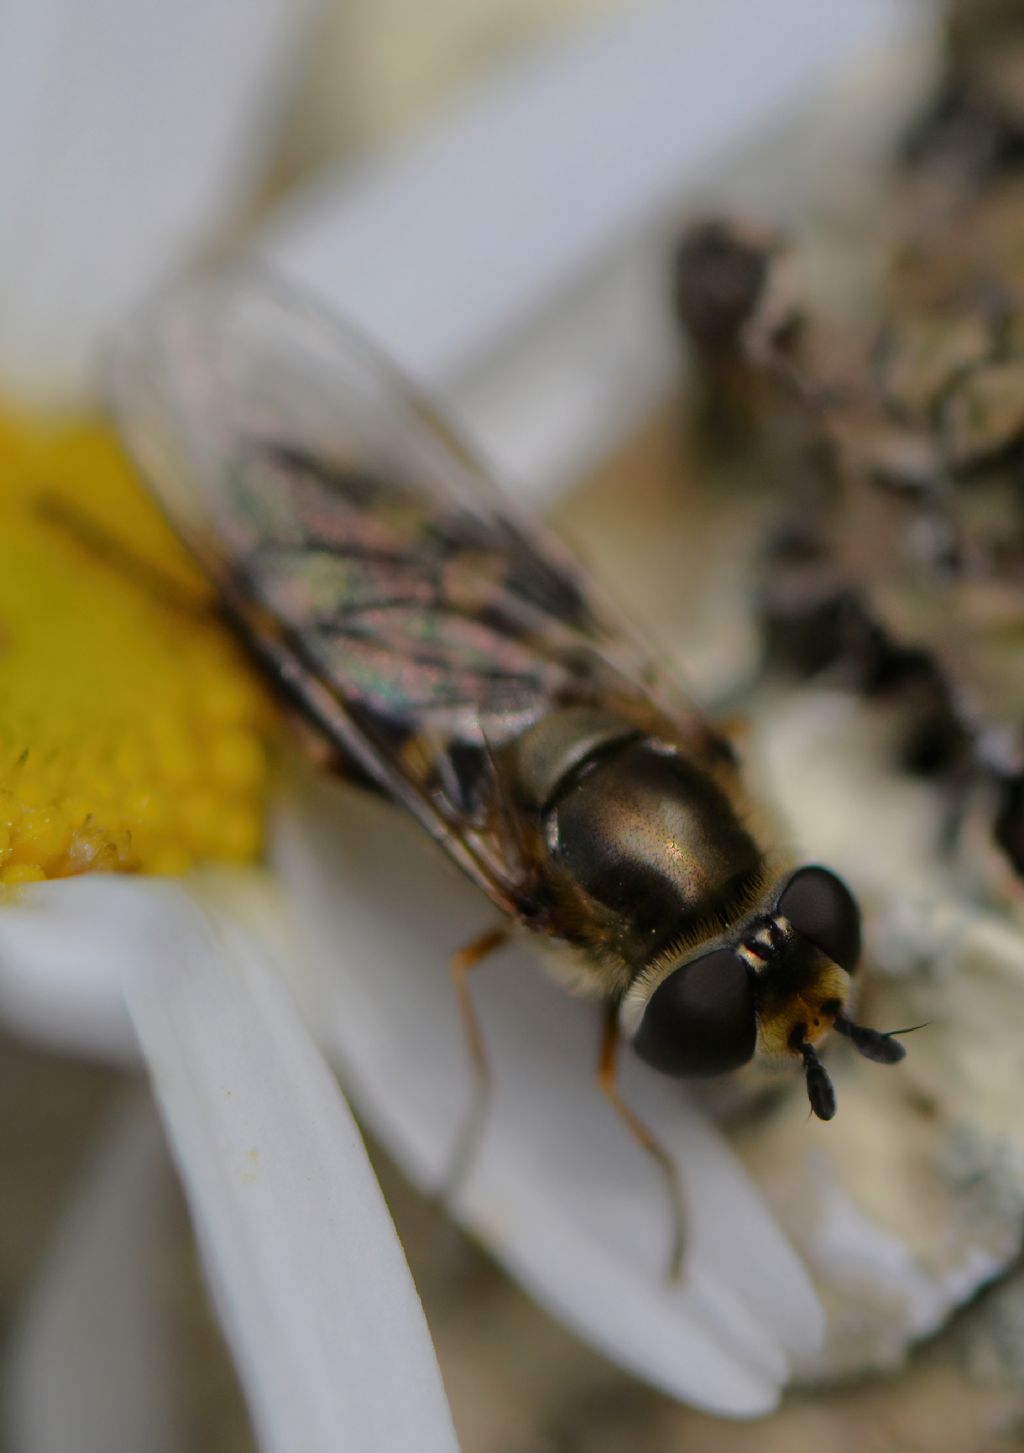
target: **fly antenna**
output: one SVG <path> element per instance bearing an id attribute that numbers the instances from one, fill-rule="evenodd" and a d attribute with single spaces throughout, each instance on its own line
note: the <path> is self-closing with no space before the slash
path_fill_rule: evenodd
<path id="1" fill-rule="evenodd" d="M 830 1120 L 836 1113 L 836 1098 L 833 1083 L 827 1071 L 810 1043 L 803 1041 L 799 1046 L 804 1065 L 808 1096 L 813 1113 L 822 1120 Z"/>
<path id="2" fill-rule="evenodd" d="M 876 1063 L 896 1064 L 906 1056 L 906 1048 L 894 1036 L 910 1033 L 926 1025 L 917 1025 L 904 1029 L 884 1032 L 854 1023 L 840 1012 L 835 1015 L 834 1028 L 851 1041 L 860 1054 Z"/>

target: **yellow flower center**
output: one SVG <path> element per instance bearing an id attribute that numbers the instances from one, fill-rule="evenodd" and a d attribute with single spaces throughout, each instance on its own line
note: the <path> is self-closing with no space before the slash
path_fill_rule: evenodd
<path id="1" fill-rule="evenodd" d="M 272 712 L 214 611 L 210 591 L 136 481 L 108 431 L 93 423 L 48 430 L 0 415 L 0 883 L 21 883 L 97 870 L 179 873 L 201 860 L 251 860 L 260 854 Z"/>

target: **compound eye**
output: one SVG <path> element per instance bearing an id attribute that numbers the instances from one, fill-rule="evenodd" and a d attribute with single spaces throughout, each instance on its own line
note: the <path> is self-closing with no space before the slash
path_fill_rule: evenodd
<path id="1" fill-rule="evenodd" d="M 789 920 L 796 932 L 819 949 L 830 959 L 848 972 L 853 973 L 859 959 L 861 950 L 861 929 L 859 909 L 849 889 L 835 874 L 822 867 L 807 867 L 798 871 L 789 881 L 778 902 L 777 911 Z"/>
<path id="2" fill-rule="evenodd" d="M 646 1008 L 634 1044 L 639 1056 L 661 1072 L 677 1076 L 712 1076 L 734 1070 L 751 1059 L 756 1044 L 756 1023 L 752 979 L 745 965 L 730 948 L 721 948 L 680 966 L 657 987 Z"/>

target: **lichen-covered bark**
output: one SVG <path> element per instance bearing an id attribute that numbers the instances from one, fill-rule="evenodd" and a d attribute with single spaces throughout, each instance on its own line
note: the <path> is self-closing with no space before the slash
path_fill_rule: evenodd
<path id="1" fill-rule="evenodd" d="M 782 494 L 779 522 L 765 552 L 760 592 L 764 635 L 770 662 L 806 677 L 823 673 L 894 707 L 902 724 L 900 750 L 906 767 L 947 781 L 955 808 L 967 817 L 983 813 L 990 839 L 1011 872 L 1024 877 L 1024 9 L 1010 3 L 962 4 L 950 14 L 946 71 L 931 103 L 907 138 L 877 222 L 885 256 L 875 291 L 861 299 L 857 326 L 831 321 L 826 302 L 800 281 L 800 255 L 775 235 L 718 220 L 698 224 L 685 235 L 676 258 L 676 311 L 704 363 L 706 410 L 734 439 L 739 429 L 758 450 L 759 467 Z"/>

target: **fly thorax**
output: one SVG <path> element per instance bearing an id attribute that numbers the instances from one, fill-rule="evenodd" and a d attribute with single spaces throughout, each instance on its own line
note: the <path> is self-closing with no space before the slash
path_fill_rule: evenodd
<path id="1" fill-rule="evenodd" d="M 729 798 L 712 777 L 666 745 L 634 731 L 614 733 L 607 718 L 603 735 L 588 714 L 576 720 L 547 723 L 548 741 L 530 743 L 534 781 L 541 781 L 541 763 L 547 771 L 546 796 L 540 807 L 544 840 L 552 869 L 573 885 L 602 920 L 616 925 L 616 949 L 639 970 L 667 944 L 702 924 L 727 916 L 739 886 L 761 871 L 762 854 L 739 820 Z"/>

